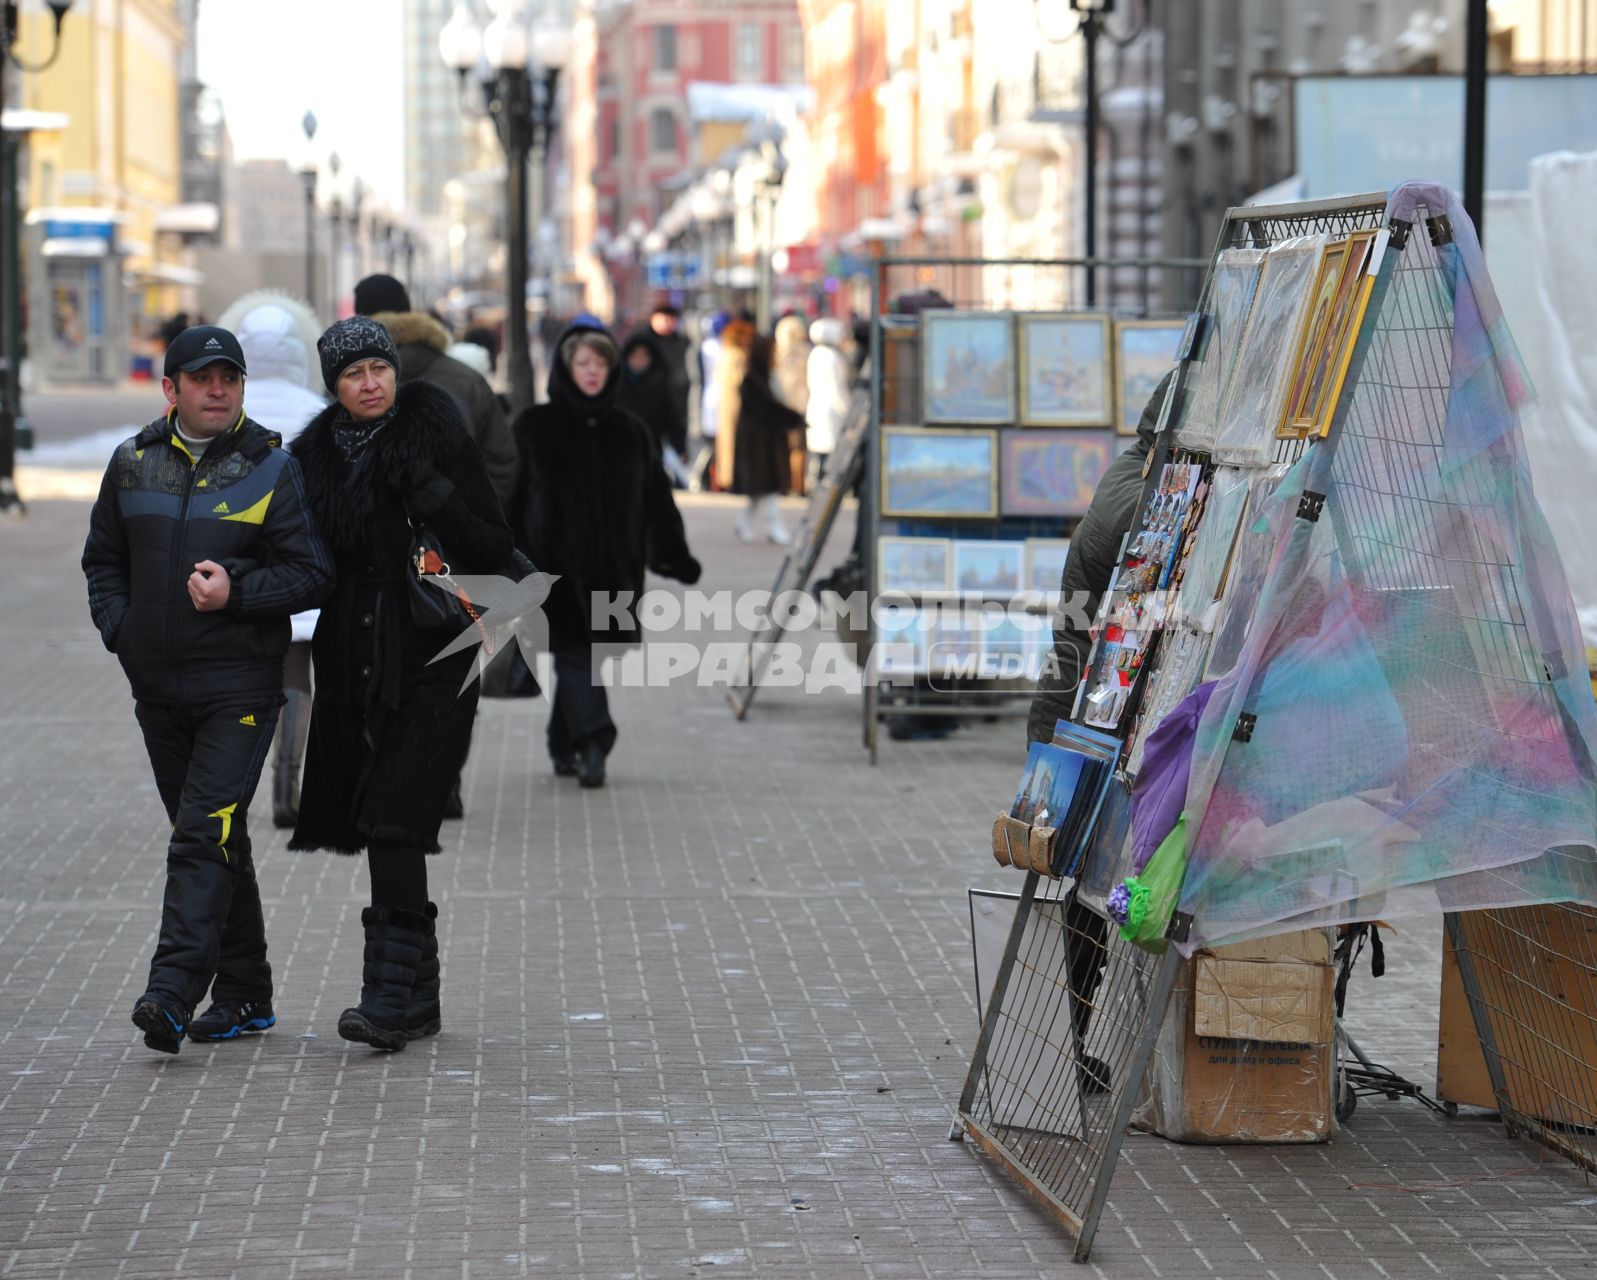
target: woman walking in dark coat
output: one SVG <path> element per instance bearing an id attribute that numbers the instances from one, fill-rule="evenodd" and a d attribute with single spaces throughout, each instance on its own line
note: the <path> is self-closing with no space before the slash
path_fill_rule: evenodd
<path id="1" fill-rule="evenodd" d="M 512 552 L 512 538 L 457 403 L 449 393 L 420 380 L 396 389 L 398 354 L 386 328 L 367 317 L 356 317 L 333 324 L 317 343 L 324 381 L 337 402 L 313 420 L 291 446 L 303 469 L 311 512 L 334 555 L 337 577 L 334 595 L 324 606 L 312 641 L 315 692 L 300 810 L 290 848 L 366 852 L 371 878 L 371 906 L 361 914 L 366 938 L 360 1003 L 342 1013 L 338 1030 L 344 1038 L 391 1051 L 440 1028 L 437 908 L 428 899 L 425 854 L 439 852 L 438 836 L 450 787 L 466 753 L 478 688 L 461 688 L 476 655 L 469 650 L 429 665 L 460 629 L 452 625 L 422 629 L 412 621 L 409 603 L 411 521 L 425 524 L 443 546 L 455 574 L 490 574 L 502 569 Z"/>
<path id="2" fill-rule="evenodd" d="M 557 684 L 546 743 L 557 775 L 576 776 L 585 788 L 604 785 L 604 762 L 618 735 L 594 663 L 594 644 L 637 644 L 640 629 L 611 620 L 603 609 L 593 610 L 593 599 L 628 594 L 634 606 L 644 587 L 645 568 L 688 584 L 698 581 L 700 566 L 690 553 L 668 479 L 646 425 L 616 405 L 620 358 L 610 334 L 596 325 L 577 323 L 557 343 L 549 381 L 550 402 L 524 410 L 513 426 L 522 468 L 509 517 L 518 545 L 543 571 L 558 576 L 548 611 Z"/>
<path id="3" fill-rule="evenodd" d="M 777 496 L 790 488 L 790 434 L 804 430 L 805 417 L 781 401 L 772 388 L 773 342 L 762 335 L 756 337 L 749 352 L 747 370 L 740 387 L 740 404 L 737 420 L 732 492 L 748 497 L 748 506 L 736 525 L 737 536 L 746 543 L 755 540 L 753 522 L 763 512 L 768 540 L 783 546 L 791 539 L 781 519 Z"/>

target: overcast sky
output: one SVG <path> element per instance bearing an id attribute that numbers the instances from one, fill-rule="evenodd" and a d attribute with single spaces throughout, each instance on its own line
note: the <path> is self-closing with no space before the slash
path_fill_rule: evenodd
<path id="1" fill-rule="evenodd" d="M 403 204 L 402 7 L 398 0 L 201 0 L 197 37 L 198 76 L 221 97 L 237 159 L 282 157 L 298 168 L 307 161 L 307 146 L 300 122 L 308 108 L 317 116 L 318 128 L 312 147 L 318 164 L 337 151 L 345 191 L 355 173 L 397 209 Z"/>

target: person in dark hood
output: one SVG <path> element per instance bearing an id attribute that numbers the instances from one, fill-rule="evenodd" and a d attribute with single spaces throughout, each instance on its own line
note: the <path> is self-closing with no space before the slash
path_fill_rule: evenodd
<path id="1" fill-rule="evenodd" d="M 686 456 L 689 419 L 689 402 L 692 386 L 691 368 L 692 345 L 686 334 L 680 331 L 681 311 L 671 304 L 661 304 L 654 307 L 649 318 L 649 335 L 659 353 L 675 425 L 672 433 L 665 441 L 681 458 Z"/>
<path id="2" fill-rule="evenodd" d="M 679 429 L 670 383 L 657 341 L 651 334 L 640 332 L 630 337 L 621 351 L 621 369 L 617 392 L 617 406 L 639 418 L 648 428 L 656 450 L 661 453 L 678 437 Z"/>
<path id="3" fill-rule="evenodd" d="M 548 611 L 557 684 L 546 740 L 557 776 L 576 776 L 584 788 L 604 785 L 605 760 L 617 737 L 605 691 L 594 670 L 595 643 L 638 643 L 637 623 L 617 621 L 601 605 L 625 592 L 634 603 L 643 589 L 646 569 L 691 585 L 698 580 L 701 568 L 690 552 L 659 452 L 645 424 L 617 403 L 621 382 L 620 355 L 608 331 L 596 323 L 575 323 L 557 341 L 549 379 L 549 402 L 524 410 L 512 425 L 521 464 L 508 518 L 518 545 L 543 571 L 558 576 Z"/>

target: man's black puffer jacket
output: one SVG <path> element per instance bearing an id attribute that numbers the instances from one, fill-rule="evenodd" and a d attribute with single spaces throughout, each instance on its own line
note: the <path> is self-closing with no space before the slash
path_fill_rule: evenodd
<path id="1" fill-rule="evenodd" d="M 330 554 L 310 520 L 299 464 L 281 447 L 280 437 L 247 418 L 212 441 L 196 463 L 175 433 L 171 415 L 150 424 L 115 450 L 94 505 L 82 559 L 92 618 L 107 648 L 117 654 L 138 700 L 177 704 L 212 703 L 280 692 L 292 613 L 318 604 L 331 590 L 334 572 Z M 230 573 L 229 600 L 221 611 L 199 612 L 185 586 L 198 561 L 214 560 Z"/>

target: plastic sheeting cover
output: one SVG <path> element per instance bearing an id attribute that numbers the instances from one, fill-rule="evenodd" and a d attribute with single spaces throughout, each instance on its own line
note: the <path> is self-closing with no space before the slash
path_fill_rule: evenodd
<path id="1" fill-rule="evenodd" d="M 1574 610 L 1555 544 L 1532 492 L 1519 421 L 1531 394 L 1467 217 L 1451 193 L 1429 184 L 1407 184 L 1394 193 L 1387 215 L 1417 223 L 1378 313 L 1364 365 L 1339 432 L 1296 462 L 1273 493 L 1252 505 L 1237 547 L 1238 562 L 1267 565 L 1234 665 L 1211 658 L 1209 674 L 1222 676 L 1197 731 L 1188 795 L 1192 856 L 1180 906 L 1195 920 L 1184 949 L 1352 920 L 1573 899 L 1597 904 L 1597 718 Z M 1448 215 L 1455 239 L 1435 248 L 1422 229 L 1425 217 Z M 1304 492 L 1326 495 L 1318 520 L 1299 517 Z M 1249 741 L 1236 732 L 1243 713 L 1254 717 Z"/>

